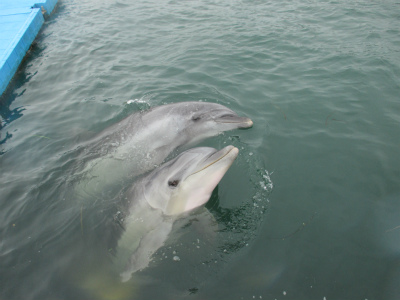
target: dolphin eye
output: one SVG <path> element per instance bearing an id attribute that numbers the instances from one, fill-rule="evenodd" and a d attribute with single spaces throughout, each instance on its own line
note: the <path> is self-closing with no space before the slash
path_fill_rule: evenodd
<path id="1" fill-rule="evenodd" d="M 168 185 L 171 187 L 175 187 L 178 186 L 179 182 L 179 180 L 171 180 L 173 181 L 168 181 Z"/>
<path id="2" fill-rule="evenodd" d="M 198 121 L 202 118 L 201 117 L 200 115 L 196 115 L 192 117 L 192 121 Z"/>

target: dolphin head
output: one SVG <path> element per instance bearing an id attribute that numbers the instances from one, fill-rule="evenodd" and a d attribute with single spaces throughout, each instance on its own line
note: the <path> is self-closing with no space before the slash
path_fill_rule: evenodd
<path id="1" fill-rule="evenodd" d="M 252 127 L 253 123 L 250 119 L 246 117 L 242 117 L 238 116 L 235 112 L 228 108 L 222 105 L 214 103 L 202 102 L 187 102 L 192 106 L 191 111 L 189 115 L 190 119 L 194 124 L 209 123 L 220 126 L 220 130 L 229 130 L 239 128 L 247 128 Z"/>
<path id="2" fill-rule="evenodd" d="M 212 192 L 229 168 L 238 155 L 238 149 L 233 146 L 228 146 L 219 151 L 213 148 L 204 147 L 194 148 L 184 152 L 174 159 L 159 167 L 144 178 L 143 191 L 144 197 L 149 205 L 156 209 L 160 209 L 165 215 L 174 216 L 187 212 L 206 203 L 209 199 Z"/>
<path id="3" fill-rule="evenodd" d="M 253 124 L 252 120 L 246 117 L 239 116 L 232 110 L 220 104 L 205 102 L 178 102 L 157 107 L 153 109 L 151 114 L 149 114 L 143 118 L 147 127 L 153 126 L 158 123 L 157 131 L 160 135 L 159 140 L 164 144 L 165 137 L 169 137 L 179 144 L 178 146 L 184 145 L 189 146 L 193 145 L 206 138 L 217 135 L 222 132 L 235 129 L 250 128 Z"/>
<path id="4" fill-rule="evenodd" d="M 181 107 L 181 109 L 187 110 L 184 115 L 186 116 L 186 126 L 185 130 L 187 134 L 191 136 L 194 143 L 203 138 L 216 135 L 222 132 L 237 129 L 249 128 L 253 126 L 252 120 L 246 117 L 240 117 L 232 110 L 220 104 L 203 102 L 187 102 L 187 107 Z"/>

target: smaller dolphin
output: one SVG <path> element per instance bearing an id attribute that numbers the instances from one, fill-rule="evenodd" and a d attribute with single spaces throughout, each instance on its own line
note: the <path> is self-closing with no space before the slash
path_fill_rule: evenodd
<path id="1" fill-rule="evenodd" d="M 133 114 L 103 131 L 92 140 L 86 148 L 86 153 L 93 153 L 96 157 L 87 162 L 82 172 L 76 192 L 92 195 L 110 191 L 118 191 L 128 180 L 153 169 L 165 159 L 173 151 L 182 146 L 190 146 L 204 139 L 229 130 L 252 127 L 253 123 L 250 118 L 238 116 L 234 111 L 220 104 L 204 102 L 180 102 L 155 107 L 147 111 Z"/>
<path id="2" fill-rule="evenodd" d="M 172 229 L 173 223 L 195 209 L 205 204 L 209 199 L 214 189 L 237 157 L 239 150 L 233 146 L 228 146 L 219 151 L 213 148 L 205 147 L 194 148 L 182 153 L 174 159 L 167 162 L 136 182 L 127 192 L 126 197 L 128 199 L 126 216 L 123 222 L 124 230 L 118 242 L 114 263 L 118 270 L 123 270 L 120 274 L 123 282 L 128 281 L 133 273 L 146 268 L 151 260 L 151 256 L 163 245 Z"/>

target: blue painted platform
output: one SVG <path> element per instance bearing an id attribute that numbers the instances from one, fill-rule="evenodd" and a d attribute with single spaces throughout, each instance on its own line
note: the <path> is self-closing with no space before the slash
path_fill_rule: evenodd
<path id="1" fill-rule="evenodd" d="M 9 83 L 13 77 L 30 46 L 34 40 L 44 22 L 43 14 L 51 14 L 58 0 L 0 0 L 0 96 L 5 91 Z"/>

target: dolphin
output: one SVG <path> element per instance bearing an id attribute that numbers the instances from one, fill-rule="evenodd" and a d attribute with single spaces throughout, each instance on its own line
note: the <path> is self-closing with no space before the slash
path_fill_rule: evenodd
<path id="1" fill-rule="evenodd" d="M 179 147 L 193 145 L 204 139 L 229 130 L 252 127 L 253 123 L 250 118 L 238 116 L 234 111 L 220 104 L 204 102 L 182 102 L 159 106 L 143 112 L 135 113 L 106 129 L 89 142 L 89 146 L 85 147 L 85 152 L 89 158 L 83 169 L 79 174 L 77 191 L 82 192 L 92 196 L 100 193 L 119 191 L 122 186 L 137 176 L 153 169 L 165 160 L 170 153 Z"/>
<path id="2" fill-rule="evenodd" d="M 188 215 L 194 210 L 204 205 L 209 199 L 214 189 L 237 157 L 239 150 L 233 146 L 228 146 L 219 151 L 213 148 L 205 147 L 193 148 L 182 153 L 174 159 L 167 162 L 135 182 L 125 195 L 127 200 L 125 217 L 122 222 L 123 231 L 118 241 L 113 258 L 113 263 L 123 282 L 128 281 L 134 272 L 145 269 L 150 262 L 153 254 L 163 245 L 171 231 L 174 222 Z"/>

